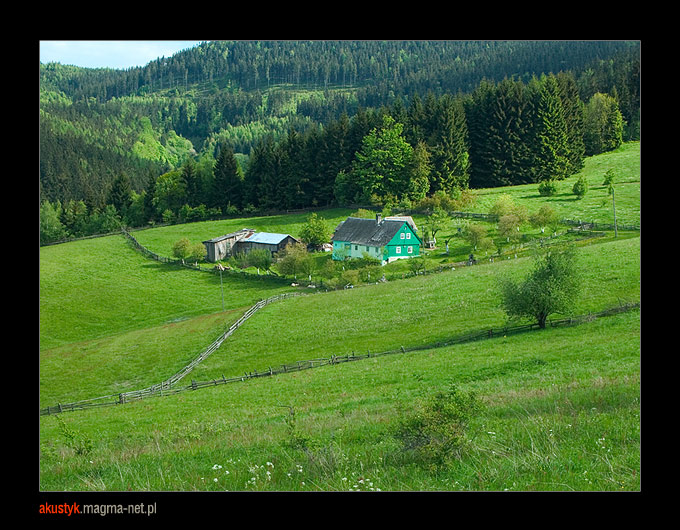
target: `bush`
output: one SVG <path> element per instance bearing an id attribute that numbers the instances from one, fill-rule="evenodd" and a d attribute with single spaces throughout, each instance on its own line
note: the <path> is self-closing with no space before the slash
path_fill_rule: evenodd
<path id="1" fill-rule="evenodd" d="M 582 199 L 588 191 L 588 182 L 582 175 L 575 183 L 571 191 L 576 195 L 577 195 L 578 199 Z"/>
<path id="2" fill-rule="evenodd" d="M 454 459 L 460 458 L 469 441 L 466 433 L 469 422 L 482 411 L 482 406 L 473 392 L 465 393 L 454 384 L 446 391 L 440 391 L 430 398 L 413 413 L 399 420 L 394 432 L 394 437 L 401 443 L 403 450 L 430 469 L 444 468 Z"/>
<path id="3" fill-rule="evenodd" d="M 540 183 L 538 187 L 538 191 L 541 196 L 554 196 L 557 192 L 557 186 L 554 180 L 545 180 Z"/>

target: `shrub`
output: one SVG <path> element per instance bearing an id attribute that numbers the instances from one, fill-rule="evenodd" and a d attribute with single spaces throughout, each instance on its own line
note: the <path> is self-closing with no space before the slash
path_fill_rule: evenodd
<path id="1" fill-rule="evenodd" d="M 575 183 L 571 191 L 576 195 L 577 195 L 578 199 L 582 199 L 588 191 L 588 183 L 585 177 L 581 176 Z"/>
<path id="2" fill-rule="evenodd" d="M 440 391 L 430 398 L 413 413 L 398 420 L 393 436 L 401 443 L 402 449 L 428 468 L 437 470 L 445 467 L 454 459 L 460 458 L 469 441 L 466 432 L 469 422 L 482 411 L 482 406 L 473 392 L 464 392 L 455 385 L 451 385 L 447 391 Z"/>
<path id="3" fill-rule="evenodd" d="M 538 187 L 538 191 L 541 196 L 554 196 L 557 192 L 557 186 L 554 180 L 545 180 L 540 183 Z"/>

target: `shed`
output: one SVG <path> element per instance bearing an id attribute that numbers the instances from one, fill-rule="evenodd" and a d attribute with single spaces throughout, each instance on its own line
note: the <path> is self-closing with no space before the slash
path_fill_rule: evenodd
<path id="1" fill-rule="evenodd" d="M 249 236 L 256 232 L 252 229 L 245 228 L 238 231 L 211 239 L 202 242 L 206 248 L 206 260 L 210 262 L 217 262 L 230 256 L 234 252 L 234 247 L 240 240 Z"/>
<path id="2" fill-rule="evenodd" d="M 251 233 L 248 237 L 240 239 L 237 243 L 234 252 L 243 252 L 247 253 L 256 249 L 264 249 L 268 250 L 273 254 L 279 252 L 289 245 L 301 242 L 289 234 L 284 234 L 261 232 Z"/>

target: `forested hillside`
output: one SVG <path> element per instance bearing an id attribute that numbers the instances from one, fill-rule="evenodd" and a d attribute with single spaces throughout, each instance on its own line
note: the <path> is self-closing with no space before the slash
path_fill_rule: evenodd
<path id="1" fill-rule="evenodd" d="M 45 241 L 103 231 L 122 222 L 136 227 L 154 221 L 180 221 L 269 209 L 289 209 L 349 203 L 413 203 L 437 192 L 455 195 L 465 188 L 488 187 L 560 179 L 579 171 L 584 157 L 615 148 L 624 140 L 639 139 L 640 43 L 599 41 L 577 42 L 286 41 L 207 42 L 141 68 L 124 70 L 86 69 L 52 63 L 40 65 L 40 139 L 41 239 Z"/>

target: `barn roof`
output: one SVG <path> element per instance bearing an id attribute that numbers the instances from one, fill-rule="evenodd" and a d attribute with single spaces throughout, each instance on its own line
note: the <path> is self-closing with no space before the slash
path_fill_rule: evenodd
<path id="1" fill-rule="evenodd" d="M 386 219 L 378 223 L 376 219 L 368 219 L 349 217 L 337 227 L 332 240 L 372 246 L 382 246 L 387 244 L 401 228 L 405 221 L 392 219 Z"/>
<path id="2" fill-rule="evenodd" d="M 278 244 L 288 237 L 293 237 L 288 234 L 284 234 L 261 232 L 257 232 L 245 240 L 248 242 L 270 244 L 274 245 Z"/>
<path id="3" fill-rule="evenodd" d="M 245 228 L 235 232 L 217 237 L 209 240 L 203 241 L 203 243 L 216 243 L 223 240 L 236 237 L 240 235 L 242 236 L 250 232 L 254 232 L 254 230 Z"/>

